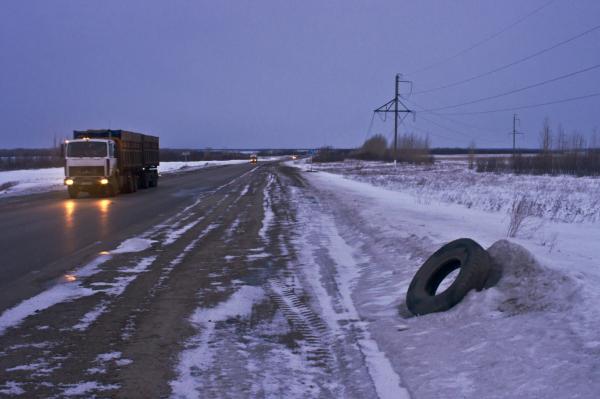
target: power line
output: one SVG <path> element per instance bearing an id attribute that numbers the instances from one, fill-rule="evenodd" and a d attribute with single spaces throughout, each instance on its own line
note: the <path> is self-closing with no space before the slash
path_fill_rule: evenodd
<path id="1" fill-rule="evenodd" d="M 364 140 L 362 141 L 366 141 L 367 138 L 370 137 L 371 131 L 374 123 L 375 113 L 373 112 L 371 117 L 368 129 Z"/>
<path id="2" fill-rule="evenodd" d="M 476 137 L 465 133 L 455 129 L 449 127 L 432 120 L 424 117 L 421 114 L 420 118 L 425 120 L 434 125 L 451 132 L 456 134 L 461 135 L 464 137 L 472 140 L 475 141 Z M 494 134 L 496 133 L 490 132 L 484 132 L 486 133 L 490 133 Z"/>
<path id="3" fill-rule="evenodd" d="M 423 94 L 457 86 L 492 74 L 506 69 L 536 57 L 578 39 L 599 29 L 600 29 L 600 25 L 597 25 L 589 29 L 576 35 L 557 43 L 551 46 L 538 51 L 532 54 L 509 63 L 488 71 L 468 78 L 444 85 L 420 91 L 417 91 L 412 94 Z"/>
<path id="4" fill-rule="evenodd" d="M 424 110 L 426 112 L 436 111 L 460 107 L 465 105 L 469 105 L 493 99 L 505 96 L 523 91 L 567 78 L 599 68 L 600 68 L 600 63 L 592 66 L 556 77 L 540 82 L 522 87 L 498 94 L 490 96 L 484 97 L 469 101 L 457 104 L 447 106 Z"/>
<path id="5" fill-rule="evenodd" d="M 417 126 L 412 126 L 412 129 L 414 129 L 426 135 L 431 135 L 441 138 L 449 140 L 453 140 L 455 139 L 447 136 L 441 135 L 439 133 L 435 133 L 432 131 L 421 128 L 420 128 Z"/>
<path id="6" fill-rule="evenodd" d="M 495 133 L 493 128 L 479 126 L 472 124 L 456 120 L 447 116 L 447 114 L 430 111 L 430 112 L 425 111 L 426 107 L 417 103 L 413 100 L 406 100 L 428 114 L 433 116 L 437 116 L 438 118 L 446 120 L 452 123 L 466 127 L 472 129 L 482 131 L 486 131 L 491 133 Z"/>
<path id="7" fill-rule="evenodd" d="M 584 99 L 596 97 L 600 96 L 600 92 L 590 94 L 581 96 L 573 97 L 552 101 L 541 103 L 512 107 L 501 108 L 488 110 L 467 112 L 447 113 L 431 113 L 437 115 L 470 115 L 485 114 L 503 112 L 534 108 L 557 104 L 570 102 Z"/>
<path id="8" fill-rule="evenodd" d="M 550 0 L 527 14 L 514 22 L 496 32 L 489 36 L 450 56 L 443 59 L 437 61 L 429 65 L 411 72 L 410 74 L 413 74 L 421 72 L 426 71 L 456 58 L 491 40 L 499 36 L 510 29 L 524 21 L 528 18 L 536 14 L 554 2 L 556 0 Z"/>

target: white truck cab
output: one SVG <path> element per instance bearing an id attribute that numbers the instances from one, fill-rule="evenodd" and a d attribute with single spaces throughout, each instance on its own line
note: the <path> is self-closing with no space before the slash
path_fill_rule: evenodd
<path id="1" fill-rule="evenodd" d="M 86 139 L 67 140 L 65 151 L 65 178 L 64 182 L 68 187 L 70 196 L 77 196 L 78 191 L 86 191 L 92 193 L 99 192 L 103 190 L 109 191 L 113 189 L 111 186 L 111 177 L 115 175 L 118 164 L 116 154 L 115 141 L 106 139 Z"/>

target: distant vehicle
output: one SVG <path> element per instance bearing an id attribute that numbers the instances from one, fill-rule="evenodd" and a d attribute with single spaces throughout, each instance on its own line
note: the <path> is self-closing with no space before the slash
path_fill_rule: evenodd
<path id="1" fill-rule="evenodd" d="M 299 157 L 295 154 L 294 154 L 291 156 L 292 160 L 297 160 L 298 158 Z"/>
<path id="2" fill-rule="evenodd" d="M 65 142 L 64 150 L 65 160 L 65 178 L 64 183 L 67 187 L 70 198 L 76 198 L 80 192 L 87 192 L 93 195 L 115 196 L 120 192 L 128 193 L 135 192 L 139 188 L 157 187 L 158 181 L 159 149 L 159 137 L 121 130 L 87 130 L 83 131 L 74 131 L 73 140 Z"/>
<path id="3" fill-rule="evenodd" d="M 251 154 L 250 159 L 250 163 L 255 164 L 257 163 L 257 155 L 255 154 Z"/>

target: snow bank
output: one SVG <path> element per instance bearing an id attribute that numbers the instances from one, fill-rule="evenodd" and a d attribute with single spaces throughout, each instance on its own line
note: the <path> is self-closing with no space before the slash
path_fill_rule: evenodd
<path id="1" fill-rule="evenodd" d="M 26 170 L 0 171 L 0 186 L 6 183 L 15 183 L 12 186 L 0 192 L 0 197 L 10 195 L 14 195 L 64 189 L 63 181 L 64 177 L 64 168 L 61 167 L 57 168 L 50 168 Z"/>
<path id="2" fill-rule="evenodd" d="M 161 162 L 158 169 L 160 173 L 172 173 L 180 171 L 186 171 L 200 169 L 213 166 L 219 166 L 237 164 L 243 163 L 247 163 L 250 161 L 247 159 L 236 160 L 208 161 L 175 162 Z"/>
<path id="3" fill-rule="evenodd" d="M 567 312 L 582 298 L 577 297 L 581 285 L 572 277 L 561 272 L 541 265 L 533 255 L 524 247 L 506 240 L 500 240 L 495 243 L 487 250 L 493 260 L 501 266 L 503 275 L 494 289 L 500 294 L 496 298 L 497 302 L 494 309 L 489 309 L 494 312 L 499 312 L 507 316 L 537 311 Z"/>

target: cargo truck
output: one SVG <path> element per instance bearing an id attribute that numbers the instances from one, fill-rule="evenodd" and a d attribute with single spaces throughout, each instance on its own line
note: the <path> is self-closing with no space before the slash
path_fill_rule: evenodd
<path id="1" fill-rule="evenodd" d="M 157 187 L 158 181 L 159 149 L 159 137 L 122 130 L 89 130 L 79 131 L 75 130 L 73 136 L 73 140 L 66 141 L 64 146 L 65 164 L 65 176 L 64 183 L 67 187 L 68 193 L 71 198 L 77 198 L 80 192 L 86 192 L 92 195 L 113 196 L 121 192 L 128 193 L 135 192 L 139 188 Z"/>

